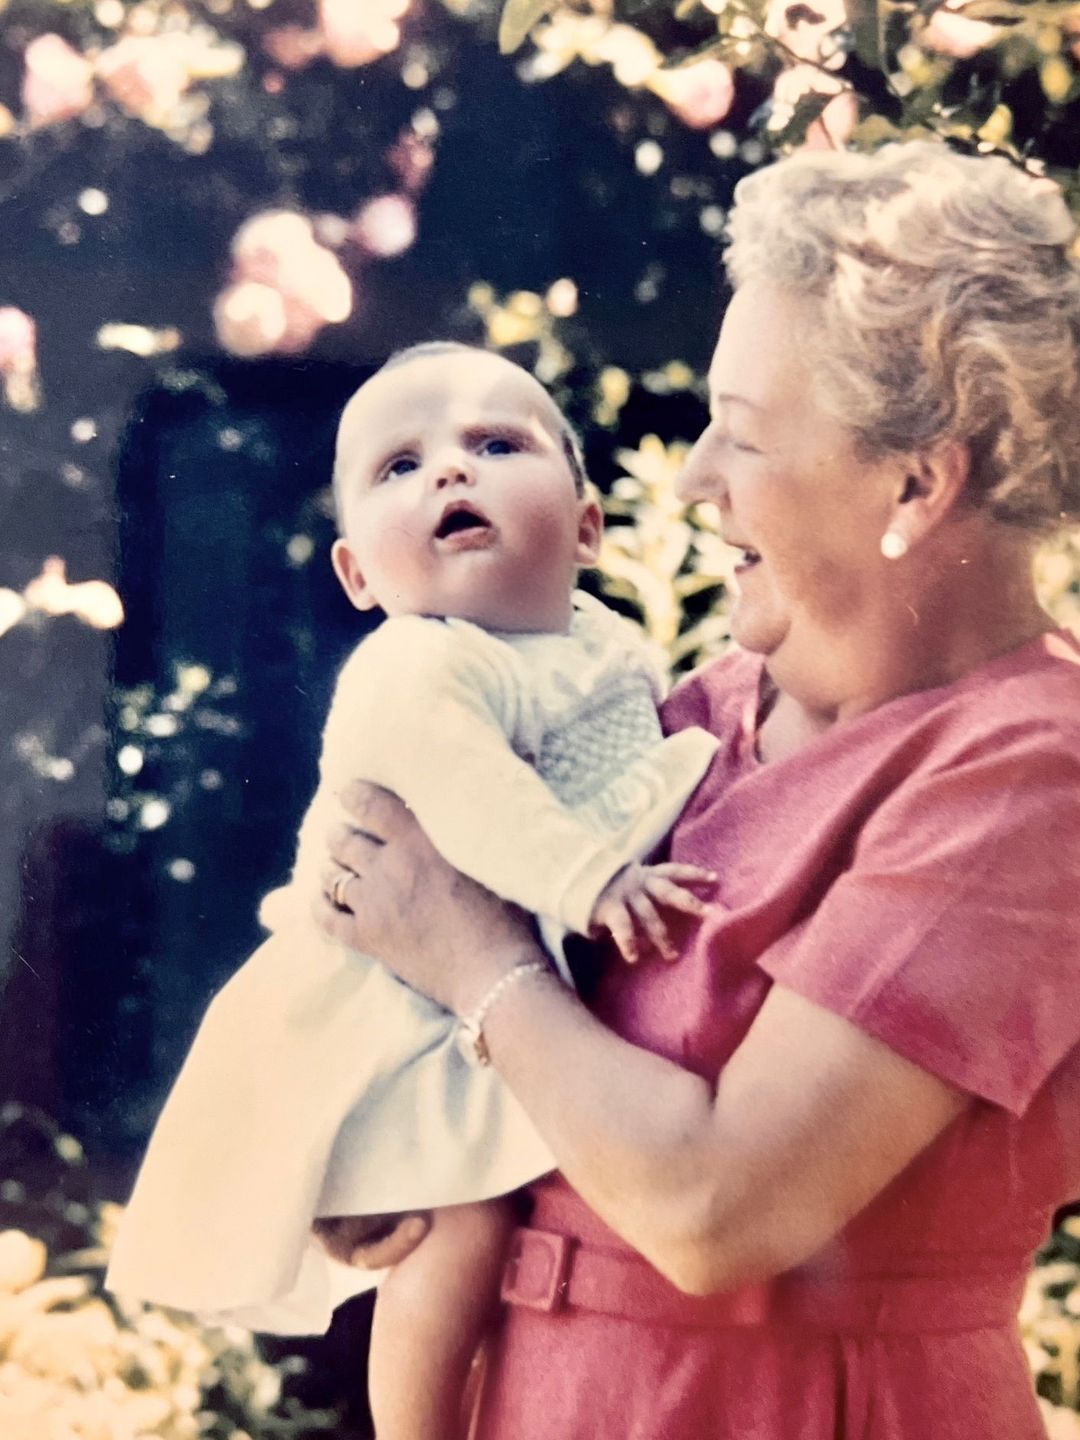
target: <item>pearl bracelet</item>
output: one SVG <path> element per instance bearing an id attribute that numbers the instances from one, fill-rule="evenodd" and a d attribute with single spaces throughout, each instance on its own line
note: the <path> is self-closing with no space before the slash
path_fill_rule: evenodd
<path id="1" fill-rule="evenodd" d="M 482 1027 L 487 1015 L 502 996 L 519 982 L 531 975 L 550 972 L 550 966 L 542 960 L 530 960 L 517 964 L 490 987 L 470 1014 L 461 1018 L 459 1022 L 461 1043 L 466 1053 L 480 1066 L 490 1065 L 491 1059 Z"/>

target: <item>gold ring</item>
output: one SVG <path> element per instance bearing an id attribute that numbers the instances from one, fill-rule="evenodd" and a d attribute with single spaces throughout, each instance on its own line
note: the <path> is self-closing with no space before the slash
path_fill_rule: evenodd
<path id="1" fill-rule="evenodd" d="M 354 878 L 353 872 L 344 869 L 336 876 L 331 889 L 331 896 L 332 902 L 337 909 L 348 911 L 349 907 L 345 899 L 345 890 L 350 880 Z"/>

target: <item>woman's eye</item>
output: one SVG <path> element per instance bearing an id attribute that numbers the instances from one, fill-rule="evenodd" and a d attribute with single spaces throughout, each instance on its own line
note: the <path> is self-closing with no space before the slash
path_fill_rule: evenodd
<path id="1" fill-rule="evenodd" d="M 729 432 L 720 432 L 717 437 L 720 444 L 745 453 L 759 453 L 757 447 Z"/>
<path id="2" fill-rule="evenodd" d="M 516 453 L 522 448 L 515 440 L 504 436 L 492 436 L 484 439 L 478 447 L 478 454 L 493 456 L 502 456 Z"/>

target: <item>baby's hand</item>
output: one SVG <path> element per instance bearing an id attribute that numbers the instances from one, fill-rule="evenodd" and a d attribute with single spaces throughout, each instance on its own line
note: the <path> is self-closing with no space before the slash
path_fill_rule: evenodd
<path id="1" fill-rule="evenodd" d="M 671 863 L 649 865 L 633 862 L 617 872 L 598 897 L 591 919 L 591 930 L 607 930 L 626 961 L 633 964 L 642 957 L 637 930 L 641 929 L 655 950 L 666 960 L 675 960 L 679 954 L 670 941 L 667 923 L 658 911 L 660 906 L 699 918 L 707 913 L 707 905 L 687 887 L 693 885 L 714 885 L 718 878 L 715 873 L 691 865 Z"/>

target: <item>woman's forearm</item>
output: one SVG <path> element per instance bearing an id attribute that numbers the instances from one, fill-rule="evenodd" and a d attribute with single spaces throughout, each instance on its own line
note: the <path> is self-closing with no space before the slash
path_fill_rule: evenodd
<path id="1" fill-rule="evenodd" d="M 604 1221 L 678 1287 L 692 1293 L 708 1293 L 776 1275 L 812 1257 L 962 1111 L 966 1098 L 841 1017 L 776 986 L 715 1085 L 612 1034 L 556 979 L 543 976 L 506 992 L 485 1020 L 485 1035 L 493 1062 L 537 1125 L 569 1182 Z"/>
<path id="2" fill-rule="evenodd" d="M 737 1164 L 724 1166 L 718 1149 L 714 1088 L 699 1077 L 664 1059 L 621 1040 L 592 1017 L 576 997 L 556 981 L 543 977 L 506 994 L 492 1010 L 483 1027 L 492 1059 L 551 1148 L 569 1183 L 608 1225 L 680 1288 L 696 1291 L 724 1288 L 771 1272 L 777 1267 L 767 1248 L 768 1228 L 760 1214 L 753 1225 L 740 1225 L 741 1214 L 752 1215 L 753 1204 L 740 1204 Z"/>
<path id="3" fill-rule="evenodd" d="M 714 1085 L 608 1032 L 554 976 L 539 974 L 504 988 L 483 1017 L 484 1035 L 492 1060 L 544 1136 L 566 1177 L 603 1220 L 672 1281 L 687 1291 L 708 1292 L 777 1273 L 812 1256 L 960 1113 L 966 1097 L 842 1017 L 776 984 Z M 356 823 L 331 836 L 331 860 L 315 910 L 325 933 L 351 948 L 377 955 L 400 977 L 459 1015 L 472 1015 L 515 964 L 540 956 L 524 918 L 443 862 L 399 800 L 362 785 L 347 799 Z M 356 912 L 331 900 L 342 868 L 361 902 Z"/>

